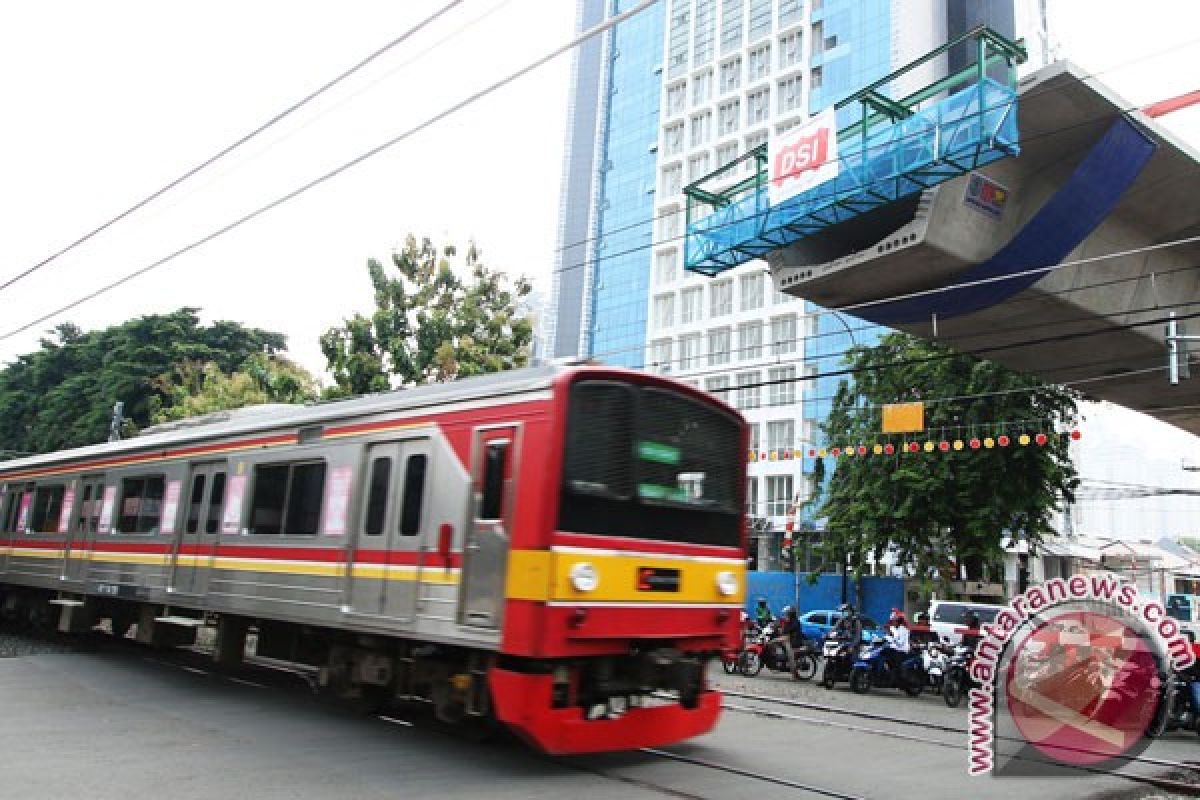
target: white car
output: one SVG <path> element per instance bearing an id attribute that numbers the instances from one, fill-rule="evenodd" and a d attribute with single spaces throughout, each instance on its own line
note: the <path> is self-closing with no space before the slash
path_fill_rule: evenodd
<path id="1" fill-rule="evenodd" d="M 955 601 L 943 601 L 933 600 L 930 606 L 930 627 L 944 644 L 957 645 L 961 640 L 961 633 L 958 629 L 963 626 L 968 613 L 972 611 L 978 615 L 981 625 L 991 623 L 1005 606 Z"/>

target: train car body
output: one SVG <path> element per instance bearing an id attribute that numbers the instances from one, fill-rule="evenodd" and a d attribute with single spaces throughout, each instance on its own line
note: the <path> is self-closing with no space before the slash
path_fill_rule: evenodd
<path id="1" fill-rule="evenodd" d="M 119 635 L 136 624 L 138 638 L 154 645 L 188 643 L 202 624 L 217 625 L 217 658 L 236 662 L 251 629 L 259 655 L 318 665 L 322 683 L 349 697 L 378 700 L 395 697 L 428 699 L 442 718 L 492 717 L 543 750 L 556 753 L 594 752 L 668 743 L 701 733 L 715 725 L 720 697 L 704 684 L 705 663 L 736 638 L 744 590 L 744 426 L 737 414 L 699 390 L 648 375 L 605 367 L 541 367 L 326 404 L 259 407 L 156 427 L 133 439 L 0 463 L 0 611 L 78 631 L 106 617 Z"/>

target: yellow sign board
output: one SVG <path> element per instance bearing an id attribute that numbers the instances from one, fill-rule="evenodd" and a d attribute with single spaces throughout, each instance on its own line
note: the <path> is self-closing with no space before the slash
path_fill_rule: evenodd
<path id="1" fill-rule="evenodd" d="M 924 430 L 924 405 L 920 402 L 908 402 L 910 403 L 887 404 L 883 405 L 882 428 L 882 433 L 898 433 L 919 432 Z"/>

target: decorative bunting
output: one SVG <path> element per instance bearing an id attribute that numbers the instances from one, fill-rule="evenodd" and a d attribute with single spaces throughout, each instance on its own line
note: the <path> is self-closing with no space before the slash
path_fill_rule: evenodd
<path id="1" fill-rule="evenodd" d="M 961 438 L 902 442 L 898 445 L 890 441 L 879 443 L 848 443 L 828 448 L 811 447 L 806 450 L 785 448 L 766 451 L 751 450 L 747 453 L 749 462 L 768 461 L 772 462 L 799 459 L 805 454 L 810 458 L 823 458 L 860 457 L 901 454 L 962 452 L 966 450 L 1005 448 L 1011 445 L 1028 446 L 1032 444 L 1043 447 L 1050 443 L 1052 436 L 1064 437 L 1077 442 L 1082 438 L 1082 432 L 1076 429 L 1066 432 L 1048 434 L 1042 431 L 1035 434 L 1021 433 L 1014 438 L 1007 434 L 983 437 L 973 436 L 965 440 Z"/>

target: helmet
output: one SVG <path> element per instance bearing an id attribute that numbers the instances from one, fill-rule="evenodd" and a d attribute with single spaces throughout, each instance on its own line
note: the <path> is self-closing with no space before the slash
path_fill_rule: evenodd
<path id="1" fill-rule="evenodd" d="M 765 597 L 759 597 L 756 602 L 760 605 L 764 605 L 768 602 L 767 601 Z"/>
<path id="2" fill-rule="evenodd" d="M 843 614 L 848 613 L 852 613 L 854 609 L 849 603 L 844 603 L 839 606 L 837 610 Z"/>
<path id="3" fill-rule="evenodd" d="M 793 606 L 787 605 L 782 609 L 781 614 L 785 615 L 794 612 Z"/>

